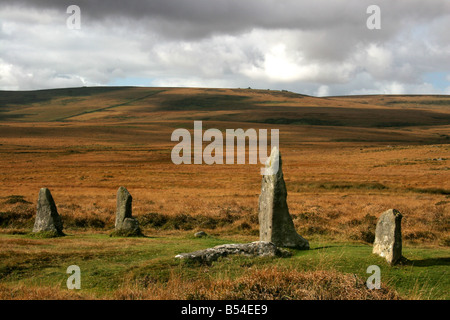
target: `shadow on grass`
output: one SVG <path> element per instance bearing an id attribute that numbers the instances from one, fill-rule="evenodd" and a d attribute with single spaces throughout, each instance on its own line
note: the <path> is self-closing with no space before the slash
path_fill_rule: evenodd
<path id="1" fill-rule="evenodd" d="M 441 265 L 446 265 L 450 266 L 450 257 L 444 257 L 442 258 L 432 258 L 420 260 L 409 260 L 404 263 L 405 265 L 409 265 L 417 267 L 425 267 Z"/>

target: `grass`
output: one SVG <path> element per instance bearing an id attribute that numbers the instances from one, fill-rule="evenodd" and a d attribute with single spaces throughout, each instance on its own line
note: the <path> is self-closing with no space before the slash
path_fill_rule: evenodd
<path id="1" fill-rule="evenodd" d="M 48 231 L 42 231 L 38 232 L 29 233 L 28 236 L 28 237 L 32 238 L 41 239 L 53 238 L 65 236 L 65 234 L 60 232 Z"/>
<path id="2" fill-rule="evenodd" d="M 78 293 L 86 297 L 99 299 L 122 298 L 229 299 L 389 299 L 400 297 L 408 299 L 448 299 L 450 250 L 439 248 L 410 247 L 404 249 L 404 255 L 411 261 L 406 265 L 389 267 L 384 260 L 371 254 L 371 246 L 356 242 L 331 242 L 311 243 L 311 251 L 290 250 L 295 254 L 290 258 L 257 258 L 235 257 L 223 259 L 208 265 L 191 264 L 174 259 L 175 254 L 206 248 L 236 240 L 241 242 L 253 240 L 248 238 L 237 239 L 210 237 L 199 239 L 193 237 L 191 233 L 178 232 L 174 234 L 157 233 L 149 238 L 115 239 L 103 234 L 90 235 L 73 233 L 64 238 L 52 239 L 33 239 L 18 235 L 0 235 L 0 242 L 2 246 L 0 276 L 0 298 L 6 298 L 20 287 L 24 298 L 38 288 L 55 288 L 53 294 L 48 293 L 47 298 L 64 296 L 67 291 L 64 283 L 68 276 L 65 272 L 69 265 L 76 264 L 81 268 L 82 288 Z M 367 292 L 363 284 L 369 275 L 365 271 L 369 265 L 377 265 L 381 267 L 382 291 L 375 293 Z"/>

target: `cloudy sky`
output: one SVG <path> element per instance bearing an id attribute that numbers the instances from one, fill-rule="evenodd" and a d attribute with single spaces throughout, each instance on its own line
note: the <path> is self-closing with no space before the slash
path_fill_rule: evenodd
<path id="1" fill-rule="evenodd" d="M 21 90 L 102 85 L 170 86 L 281 89 L 317 96 L 352 94 L 450 94 L 450 0 L 425 1 L 421 0 L 327 0 L 141 0 L 0 0 L 0 90 Z M 67 27 L 67 7 L 74 4 L 81 8 L 81 30 L 72 30 Z M 371 14 L 367 13 L 368 5 L 378 5 L 381 10 L 381 30 L 369 30 L 366 23 Z"/>

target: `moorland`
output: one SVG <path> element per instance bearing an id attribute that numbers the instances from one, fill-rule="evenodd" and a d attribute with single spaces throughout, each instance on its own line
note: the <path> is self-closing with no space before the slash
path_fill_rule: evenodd
<path id="1" fill-rule="evenodd" d="M 385 95 L 314 97 L 286 91 L 246 89 L 160 88 L 129 87 L 85 87 L 34 91 L 0 91 L 0 299 L 396 299 L 449 299 L 450 231 L 450 95 Z M 278 129 L 290 212 L 298 233 L 310 241 L 310 251 L 292 250 L 292 258 L 258 258 L 233 257 L 204 266 L 175 261 L 174 255 L 220 244 L 258 240 L 258 199 L 261 185 L 260 164 L 176 165 L 171 162 L 172 132 L 178 128 L 192 129 L 196 120 L 202 120 L 203 129 Z M 402 214 L 403 253 L 409 262 L 390 268 L 382 258 L 371 255 L 376 220 L 388 208 L 397 208 Z M 66 237 L 48 239 L 37 238 L 30 234 L 34 222 L 38 192 L 41 187 L 50 188 L 64 224 Z M 133 196 L 133 214 L 139 221 L 146 238 L 110 238 L 115 218 L 116 192 L 119 186 L 125 186 Z M 370 291 L 364 285 L 368 265 L 379 265 L 382 271 L 382 290 Z M 79 264 L 82 274 L 82 290 L 68 291 L 66 267 Z M 192 236 L 199 230 L 205 231 L 209 237 L 199 239 Z"/>

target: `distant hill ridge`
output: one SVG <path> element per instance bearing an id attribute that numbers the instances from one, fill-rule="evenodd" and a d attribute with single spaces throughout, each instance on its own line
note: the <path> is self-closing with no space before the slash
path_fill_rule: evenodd
<path id="1" fill-rule="evenodd" d="M 130 87 L 82 87 L 71 88 L 25 91 L 0 91 L 0 122 L 85 122 L 102 120 L 106 122 L 202 120 L 207 121 L 238 122 L 278 125 L 362 127 L 373 128 L 443 126 L 450 125 L 450 95 L 372 95 L 350 96 L 316 97 L 299 94 L 288 91 L 249 89 L 189 88 Z"/>

